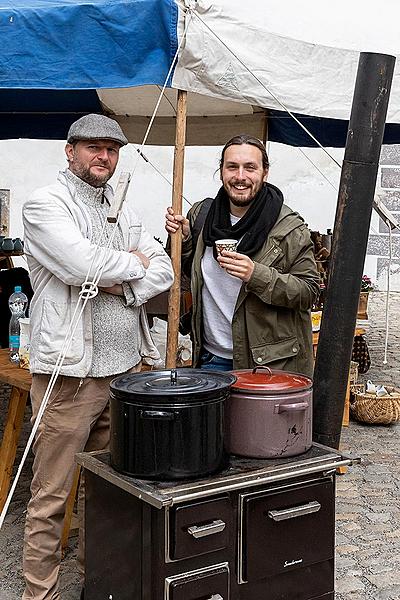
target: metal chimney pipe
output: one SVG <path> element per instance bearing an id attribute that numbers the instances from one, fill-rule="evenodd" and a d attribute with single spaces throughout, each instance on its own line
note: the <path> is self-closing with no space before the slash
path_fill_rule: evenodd
<path id="1" fill-rule="evenodd" d="M 359 61 L 338 196 L 330 262 L 328 283 L 318 344 L 314 374 L 314 394 L 313 437 L 315 441 L 335 448 L 339 447 L 342 420 L 356 321 L 358 303 L 368 238 L 372 208 L 381 148 L 395 62 L 395 56 L 371 53 L 361 53 Z"/>

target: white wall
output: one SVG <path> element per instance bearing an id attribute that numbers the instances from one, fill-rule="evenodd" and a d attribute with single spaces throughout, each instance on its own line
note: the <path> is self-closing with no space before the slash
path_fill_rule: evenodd
<path id="1" fill-rule="evenodd" d="M 11 189 L 10 210 L 10 236 L 23 236 L 21 214 L 22 204 L 34 189 L 53 183 L 59 170 L 65 168 L 64 141 L 7 140 L 0 142 L 0 188 Z M 325 229 L 333 225 L 337 193 L 299 150 L 279 144 L 269 144 L 270 166 L 269 180 L 283 190 L 287 203 L 302 214 L 312 229 Z M 122 149 L 118 168 L 111 182 L 115 185 L 119 172 L 136 168 L 128 193 L 128 200 L 135 203 L 151 234 L 164 238 L 163 218 L 166 206 L 171 202 L 171 187 L 150 165 L 137 155 L 133 145 Z M 191 203 L 217 192 L 220 183 L 217 171 L 221 147 L 202 148 L 186 147 L 184 195 Z M 144 153 L 168 180 L 172 181 L 173 148 L 157 147 L 147 147 Z M 340 171 L 329 159 L 321 156 L 322 150 L 304 149 L 305 153 L 318 163 L 325 176 L 338 186 Z M 331 149 L 337 159 L 342 157 L 342 150 Z M 185 203 L 185 211 L 190 207 Z"/>
<path id="2" fill-rule="evenodd" d="M 323 232 L 333 227 L 340 174 L 340 169 L 321 149 L 299 149 L 271 142 L 269 146 L 270 168 L 269 181 L 282 189 L 286 202 L 303 216 L 310 228 Z M 54 182 L 59 170 L 66 167 L 64 151 L 65 143 L 60 141 L 8 140 L 0 142 L 0 189 L 9 188 L 11 192 L 10 205 L 10 237 L 23 237 L 21 211 L 23 203 L 34 189 Z M 165 240 L 164 221 L 165 208 L 171 203 L 171 187 L 149 164 L 139 157 L 133 144 L 122 149 L 118 169 L 111 182 L 115 185 L 119 171 L 131 171 L 136 166 L 128 193 L 128 201 L 133 202 L 151 234 Z M 192 203 L 207 196 L 214 196 L 220 185 L 217 171 L 221 148 L 186 147 L 184 195 Z M 157 147 L 146 147 L 145 154 L 168 180 L 172 181 L 173 148 Z M 367 256 L 365 271 L 375 281 L 377 258 Z M 343 149 L 327 149 L 339 163 L 343 157 Z M 372 232 L 376 233 L 378 229 L 378 217 L 373 215 Z M 379 283 L 382 290 L 385 286 L 385 279 L 381 277 Z M 185 213 L 190 206 L 185 202 Z M 394 283 L 400 288 L 400 279 Z M 20 259 L 15 264 L 23 264 Z"/>

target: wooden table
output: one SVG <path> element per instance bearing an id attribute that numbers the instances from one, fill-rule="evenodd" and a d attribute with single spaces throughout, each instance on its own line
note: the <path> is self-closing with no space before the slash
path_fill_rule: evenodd
<path id="1" fill-rule="evenodd" d="M 19 438 L 23 422 L 25 409 L 28 397 L 32 379 L 29 371 L 21 368 L 9 362 L 9 353 L 8 349 L 0 349 L 0 382 L 11 385 L 11 391 L 4 431 L 0 448 L 0 511 L 3 507 L 9 490 L 18 443 Z"/>
<path id="2" fill-rule="evenodd" d="M 319 338 L 319 331 L 317 332 L 313 332 L 312 337 L 313 348 L 314 360 L 316 356 L 316 352 Z M 361 327 L 356 327 L 355 330 L 354 336 L 364 335 L 366 333 L 366 329 Z"/>
<path id="3" fill-rule="evenodd" d="M 18 444 L 24 418 L 24 414 L 32 380 L 30 371 L 19 367 L 9 361 L 9 349 L 0 349 L 0 382 L 12 385 L 5 426 L 0 448 L 0 512 L 3 508 L 9 491 Z M 73 509 L 79 478 L 80 467 L 77 467 L 71 492 L 68 499 L 62 537 L 62 548 L 65 548 L 71 529 L 71 522 L 73 515 Z"/>

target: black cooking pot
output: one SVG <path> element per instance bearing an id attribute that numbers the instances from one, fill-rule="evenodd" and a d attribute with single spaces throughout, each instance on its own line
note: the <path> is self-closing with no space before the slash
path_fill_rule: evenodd
<path id="1" fill-rule="evenodd" d="M 111 383 L 111 436 L 110 443 L 111 465 L 118 471 L 135 477 L 159 480 L 170 480 L 202 477 L 223 469 L 227 463 L 227 455 L 224 444 L 224 403 L 229 394 L 229 388 L 237 380 L 233 374 L 205 370 L 184 368 L 179 369 L 134 373 L 116 378 Z"/>

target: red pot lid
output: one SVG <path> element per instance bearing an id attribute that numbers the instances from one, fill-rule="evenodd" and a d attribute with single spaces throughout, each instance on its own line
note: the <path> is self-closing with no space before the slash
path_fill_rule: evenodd
<path id="1" fill-rule="evenodd" d="M 253 369 L 239 370 L 231 372 L 237 377 L 237 381 L 231 387 L 232 390 L 250 392 L 255 394 L 262 393 L 270 393 L 279 394 L 304 391 L 312 387 L 312 380 L 306 376 L 300 374 L 277 370 L 273 370 L 267 367 L 257 367 Z"/>

